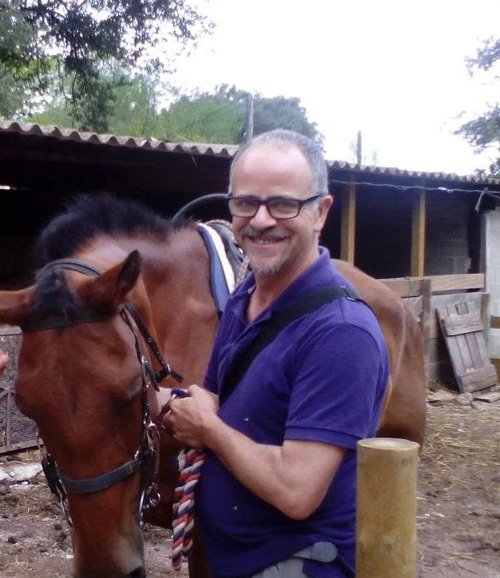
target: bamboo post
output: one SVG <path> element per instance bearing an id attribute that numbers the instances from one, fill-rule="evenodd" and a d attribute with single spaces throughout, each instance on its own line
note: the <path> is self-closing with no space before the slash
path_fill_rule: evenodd
<path id="1" fill-rule="evenodd" d="M 416 506 L 417 474 L 419 443 L 393 438 L 371 438 L 358 441 L 357 505 L 356 578 L 417 578 L 416 547 Z"/>

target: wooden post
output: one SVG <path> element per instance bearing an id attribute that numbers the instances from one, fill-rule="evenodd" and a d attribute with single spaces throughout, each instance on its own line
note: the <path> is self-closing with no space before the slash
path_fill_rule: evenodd
<path id="1" fill-rule="evenodd" d="M 418 574 L 416 559 L 416 500 L 418 455 L 419 443 L 393 438 L 370 438 L 358 442 L 357 501 L 357 521 L 356 578 L 416 578 Z"/>
<path id="2" fill-rule="evenodd" d="M 356 187 L 354 183 L 349 183 L 347 191 L 343 190 L 341 209 L 341 245 L 340 258 L 354 265 L 355 255 L 355 237 L 356 215 Z"/>
<path id="3" fill-rule="evenodd" d="M 418 193 L 418 195 L 414 200 L 412 216 L 412 228 L 411 251 L 411 276 L 421 277 L 424 276 L 425 254 L 425 239 L 426 217 L 426 194 L 425 189 L 421 189 Z"/>

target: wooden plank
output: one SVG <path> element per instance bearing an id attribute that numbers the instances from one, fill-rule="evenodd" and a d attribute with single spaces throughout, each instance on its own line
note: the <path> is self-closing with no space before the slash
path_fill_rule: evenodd
<path id="1" fill-rule="evenodd" d="M 430 279 L 433 293 L 438 292 L 449 292 L 473 290 L 482 290 L 485 286 L 485 277 L 483 273 L 478 274 L 454 275 L 444 275 L 417 277 L 393 278 L 378 279 L 402 297 L 407 297 L 422 295 L 422 282 Z"/>
<path id="2" fill-rule="evenodd" d="M 340 253 L 341 259 L 353 264 L 355 260 L 355 241 L 356 219 L 356 187 L 354 183 L 350 183 L 346 192 L 345 189 L 342 194 L 341 211 L 341 242 Z"/>
<path id="3" fill-rule="evenodd" d="M 481 292 L 480 310 L 481 314 L 481 318 L 483 322 L 483 327 L 488 327 L 490 319 L 489 318 L 490 293 L 486 291 Z"/>
<path id="4" fill-rule="evenodd" d="M 413 297 L 422 295 L 423 289 L 423 279 L 419 278 L 396 278 L 392 279 L 380 279 L 386 286 L 395 292 L 401 297 Z"/>
<path id="5" fill-rule="evenodd" d="M 490 403 L 498 401 L 500 401 L 500 391 L 490 391 L 492 392 L 487 392 L 478 394 L 474 394 L 474 399 L 480 401 L 488 402 Z"/>
<path id="6" fill-rule="evenodd" d="M 35 448 L 39 446 L 37 438 L 32 438 L 34 439 L 28 441 L 10 444 L 0 446 L 0 455 L 6 454 L 19 451 L 19 450 Z"/>
<path id="7" fill-rule="evenodd" d="M 462 382 L 465 390 L 470 392 L 491 387 L 497 384 L 497 375 L 495 367 L 492 364 L 469 372 L 461 377 Z"/>
<path id="8" fill-rule="evenodd" d="M 425 253 L 425 239 L 426 217 L 426 194 L 425 189 L 421 189 L 417 193 L 413 200 L 412 219 L 411 259 L 411 275 L 420 277 L 424 275 Z"/>
<path id="9" fill-rule="evenodd" d="M 470 324 L 464 323 L 463 332 L 463 340 L 471 358 L 471 368 L 482 368 L 488 357 L 486 353 L 483 357 L 480 346 L 482 334 L 473 332 L 470 327 L 475 326 L 477 332 L 481 332 L 483 329 L 482 321 L 480 318 L 480 311 L 471 310 L 468 303 L 463 302 L 456 305 L 456 310 L 460 317 L 469 319 L 472 316 Z"/>
<path id="10" fill-rule="evenodd" d="M 423 337 L 424 351 L 424 355 L 426 371 L 428 377 L 429 351 L 429 339 L 432 320 L 431 313 L 431 308 L 432 288 L 430 280 L 423 280 L 422 307 L 422 312 L 420 320 L 420 325 Z"/>
<path id="11" fill-rule="evenodd" d="M 472 289 L 484 289 L 485 285 L 485 277 L 484 273 L 480 273 L 476 274 L 452 275 L 446 275 L 428 276 L 427 279 L 431 279 L 432 283 L 432 289 L 433 293 L 443 291 L 460 291 Z"/>
<path id="12" fill-rule="evenodd" d="M 473 312 L 456 315 L 452 315 L 446 319 L 443 320 L 443 326 L 448 336 L 469 333 L 483 330 L 484 329 L 479 311 L 473 311 Z"/>

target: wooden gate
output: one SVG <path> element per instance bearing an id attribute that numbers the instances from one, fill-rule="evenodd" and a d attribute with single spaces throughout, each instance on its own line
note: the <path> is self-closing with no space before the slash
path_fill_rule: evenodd
<path id="1" fill-rule="evenodd" d="M 37 430 L 34 422 L 20 413 L 14 401 L 14 386 L 17 373 L 17 360 L 22 338 L 20 329 L 12 327 L 0 327 L 0 346 L 9 356 L 10 360 L 8 368 L 0 379 L 0 454 L 3 454 L 27 448 L 37 446 Z"/>
<path id="2" fill-rule="evenodd" d="M 476 391 L 491 387 L 497 384 L 497 375 L 495 367 L 490 361 L 486 345 L 480 311 L 472 308 L 471 303 L 464 302 L 449 306 L 437 307 L 436 311 L 452 364 L 459 390 L 463 393 Z"/>

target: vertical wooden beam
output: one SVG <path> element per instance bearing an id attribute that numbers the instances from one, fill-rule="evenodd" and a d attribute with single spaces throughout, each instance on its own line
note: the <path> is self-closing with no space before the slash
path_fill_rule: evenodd
<path id="1" fill-rule="evenodd" d="M 414 198 L 412 216 L 412 228 L 411 251 L 411 276 L 418 277 L 424 276 L 425 252 L 426 207 L 426 194 L 425 189 L 421 189 Z"/>
<path id="2" fill-rule="evenodd" d="M 343 190 L 341 206 L 341 243 L 340 258 L 354 265 L 355 255 L 355 240 L 356 218 L 356 187 L 354 183 L 350 183 L 347 188 Z"/>

